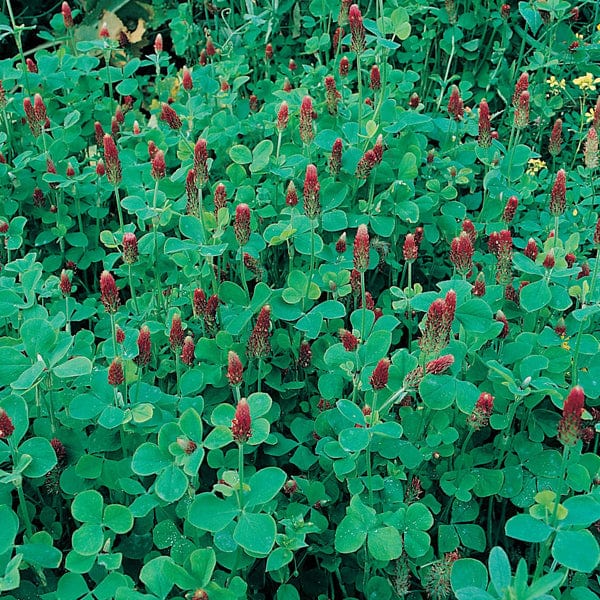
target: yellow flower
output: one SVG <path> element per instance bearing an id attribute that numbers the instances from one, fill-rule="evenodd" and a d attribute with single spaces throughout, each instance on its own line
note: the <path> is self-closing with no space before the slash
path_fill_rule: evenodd
<path id="1" fill-rule="evenodd" d="M 548 78 L 546 82 L 550 87 L 551 88 L 558 88 L 564 90 L 566 87 L 566 83 L 565 79 L 557 80 L 555 76 L 553 75 Z"/>
<path id="2" fill-rule="evenodd" d="M 587 72 L 586 75 L 573 79 L 573 83 L 583 91 L 596 91 L 596 84 L 600 82 L 600 77 L 594 78 L 590 72 Z"/>
<path id="3" fill-rule="evenodd" d="M 594 110 L 595 109 L 591 108 L 585 113 L 586 120 L 588 123 L 593 121 L 594 119 Z"/>
<path id="4" fill-rule="evenodd" d="M 564 341 L 561 343 L 561 347 L 566 350 L 568 351 L 571 349 L 568 340 L 570 339 L 568 338 L 563 338 Z"/>
<path id="5" fill-rule="evenodd" d="M 599 23 L 596 27 L 597 31 L 600 31 L 600 25 Z"/>
<path id="6" fill-rule="evenodd" d="M 577 33 L 576 35 L 575 33 L 575 38 L 578 40 L 583 40 L 584 38 L 585 37 L 581 34 Z"/>
<path id="7" fill-rule="evenodd" d="M 527 174 L 534 176 L 538 173 L 541 169 L 546 168 L 546 162 L 540 159 L 533 158 L 528 160 L 528 165 Z"/>

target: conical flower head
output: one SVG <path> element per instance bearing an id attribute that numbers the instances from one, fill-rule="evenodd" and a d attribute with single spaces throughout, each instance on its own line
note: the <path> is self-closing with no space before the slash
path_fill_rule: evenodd
<path id="1" fill-rule="evenodd" d="M 283 132 L 287 128 L 289 119 L 289 113 L 288 104 L 284 101 L 280 106 L 278 113 L 277 122 L 276 126 L 279 132 Z"/>
<path id="2" fill-rule="evenodd" d="M 72 286 L 70 278 L 66 270 L 62 270 L 60 280 L 59 287 L 62 293 L 65 297 L 71 295 Z"/>
<path id="3" fill-rule="evenodd" d="M 113 275 L 108 271 L 106 270 L 102 272 L 100 279 L 101 301 L 105 308 L 106 312 L 113 314 L 116 312 L 120 303 L 119 291 L 117 287 Z"/>
<path id="4" fill-rule="evenodd" d="M 473 264 L 473 260 L 474 249 L 469 235 L 463 231 L 460 236 L 453 239 L 451 243 L 450 259 L 459 273 L 464 275 L 471 271 Z"/>
<path id="5" fill-rule="evenodd" d="M 201 188 L 208 180 L 208 166 L 207 162 L 208 160 L 207 143 L 204 138 L 200 138 L 196 143 L 194 149 L 194 171 L 196 179 L 196 184 Z"/>
<path id="6" fill-rule="evenodd" d="M 320 184 L 318 178 L 317 169 L 315 165 L 309 164 L 306 169 L 303 193 L 304 203 L 304 209 L 306 216 L 310 219 L 314 219 L 318 217 L 321 211 L 320 196 Z"/>
<path id="7" fill-rule="evenodd" d="M 363 53 L 366 47 L 365 31 L 362 14 L 357 4 L 352 4 L 349 9 L 348 18 L 351 34 L 351 49 L 357 54 Z"/>
<path id="8" fill-rule="evenodd" d="M 286 205 L 293 207 L 298 204 L 298 196 L 296 188 L 294 183 L 291 179 L 287 186 L 286 195 Z"/>
<path id="9" fill-rule="evenodd" d="M 118 151 L 114 139 L 109 134 L 105 134 L 103 139 L 104 155 L 104 159 L 107 178 L 110 183 L 116 186 L 122 181 L 122 171 Z"/>
<path id="10" fill-rule="evenodd" d="M 300 111 L 299 131 L 302 142 L 307 145 L 311 143 L 314 137 L 313 122 L 313 108 L 311 96 L 305 96 L 302 101 Z"/>
<path id="11" fill-rule="evenodd" d="M 195 345 L 192 337 L 188 335 L 185 338 L 183 343 L 181 355 L 181 359 L 183 363 L 189 366 L 193 366 L 195 361 Z"/>
<path id="12" fill-rule="evenodd" d="M 365 224 L 361 224 L 358 229 L 354 242 L 353 252 L 354 260 L 354 268 L 363 274 L 368 268 L 369 260 L 370 242 L 368 229 Z"/>
<path id="13" fill-rule="evenodd" d="M 390 360 L 386 358 L 382 358 L 377 364 L 369 380 L 370 384 L 374 391 L 378 391 L 384 389 L 387 385 L 389 377 L 389 372 Z"/>
<path id="14" fill-rule="evenodd" d="M 471 414 L 468 419 L 468 424 L 474 429 L 478 430 L 488 425 L 490 417 L 493 411 L 494 401 L 494 397 L 490 394 L 486 392 L 482 392 L 479 397 Z"/>
<path id="15" fill-rule="evenodd" d="M 550 155 L 554 157 L 558 155 L 561 151 L 562 145 L 562 131 L 563 123 L 562 119 L 558 118 L 555 122 L 553 126 L 549 141 L 548 147 L 548 151 Z"/>
<path id="16" fill-rule="evenodd" d="M 249 205 L 242 203 L 236 207 L 234 226 L 234 233 L 239 245 L 242 246 L 246 245 L 249 241 L 251 232 L 250 227 L 250 222 L 251 218 Z"/>
<path id="17" fill-rule="evenodd" d="M 255 358 L 262 358 L 268 356 L 271 352 L 270 338 L 271 320 L 271 309 L 268 304 L 261 309 L 255 326 L 248 341 L 246 350 L 248 357 Z"/>
<path id="18" fill-rule="evenodd" d="M 518 200 L 516 196 L 510 196 L 506 204 L 503 212 L 502 219 L 506 224 L 510 223 L 514 218 L 518 205 Z"/>
<path id="19" fill-rule="evenodd" d="M 144 325 L 140 330 L 137 340 L 138 354 L 133 360 L 140 367 L 147 365 L 151 358 L 151 340 L 149 326 Z"/>
<path id="20" fill-rule="evenodd" d="M 557 174 L 552 188 L 550 202 L 550 213 L 555 216 L 559 216 L 564 213 L 566 206 L 566 172 L 562 169 L 560 169 Z"/>
<path id="21" fill-rule="evenodd" d="M 463 101 L 461 97 L 459 88 L 454 84 L 451 89 L 451 94 L 448 103 L 448 111 L 455 121 L 461 121 L 464 115 L 464 106 Z"/>
<path id="22" fill-rule="evenodd" d="M 575 386 L 570 392 L 563 405 L 563 414 L 558 426 L 558 432 L 559 440 L 564 444 L 570 446 L 574 445 L 581 436 L 582 430 L 582 424 L 581 419 L 584 409 L 584 405 L 585 397 L 583 388 L 579 386 Z"/>
<path id="23" fill-rule="evenodd" d="M 174 130 L 179 130 L 182 126 L 182 122 L 174 109 L 167 103 L 163 103 L 161 109 L 160 120 L 166 122 L 169 127 Z"/>
<path id="24" fill-rule="evenodd" d="M 341 138 L 337 138 L 334 142 L 330 159 L 329 164 L 329 169 L 332 176 L 338 175 L 341 169 L 342 163 L 342 157 L 343 143 Z"/>
<path id="25" fill-rule="evenodd" d="M 121 385 L 124 381 L 124 375 L 123 366 L 120 358 L 114 358 L 109 367 L 108 374 L 108 381 L 109 385 L 116 386 Z"/>
<path id="26" fill-rule="evenodd" d="M 584 164 L 587 169 L 595 169 L 598 165 L 598 157 L 599 151 L 598 134 L 595 127 L 590 128 L 586 137 L 584 152 Z"/>
<path id="27" fill-rule="evenodd" d="M 252 434 L 252 424 L 249 404 L 245 398 L 241 398 L 237 405 L 234 418 L 232 421 L 231 430 L 235 441 L 240 444 L 246 443 Z"/>
<path id="28" fill-rule="evenodd" d="M 529 76 L 527 72 L 523 72 L 519 77 L 516 83 L 512 99 L 512 103 L 515 108 L 517 108 L 519 104 L 520 99 L 523 92 L 528 91 L 529 83 Z"/>
<path id="29" fill-rule="evenodd" d="M 137 239 L 135 234 L 131 232 L 126 232 L 123 236 L 122 242 L 123 248 L 123 260 L 125 263 L 130 265 L 135 263 L 138 259 L 138 244 Z"/>
<path id="30" fill-rule="evenodd" d="M 0 409 L 0 439 L 5 439 L 9 437 L 13 433 L 15 428 L 13 423 L 10 417 L 4 409 Z"/>
<path id="31" fill-rule="evenodd" d="M 478 128 L 479 132 L 478 137 L 478 143 L 480 147 L 485 148 L 490 147 L 492 141 L 489 106 L 486 100 L 482 99 L 480 103 L 479 112 L 479 123 Z"/>
<path id="32" fill-rule="evenodd" d="M 185 338 L 185 334 L 182 326 L 181 317 L 179 313 L 175 313 L 172 318 L 171 326 L 169 336 L 169 342 L 171 348 L 176 354 L 180 352 L 184 342 Z"/>
<path id="33" fill-rule="evenodd" d="M 228 359 L 227 378 L 229 382 L 232 387 L 238 386 L 242 383 L 243 379 L 243 366 L 239 357 L 237 353 L 233 351 L 228 351 Z"/>

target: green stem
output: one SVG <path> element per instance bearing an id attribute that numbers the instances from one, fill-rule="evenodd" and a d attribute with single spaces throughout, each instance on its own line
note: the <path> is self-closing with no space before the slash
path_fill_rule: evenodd
<path id="1" fill-rule="evenodd" d="M 357 61 L 357 74 L 358 96 L 358 134 L 360 135 L 361 130 L 362 118 L 363 103 L 362 80 L 360 60 L 360 53 L 357 53 L 356 59 Z"/>
<path id="2" fill-rule="evenodd" d="M 260 393 L 262 390 L 262 358 L 260 357 L 258 358 L 257 369 L 257 391 Z"/>
<path id="3" fill-rule="evenodd" d="M 115 199 L 118 213 L 119 223 L 119 228 L 122 233 L 124 229 L 124 222 L 122 208 L 121 206 L 120 193 L 117 185 L 115 185 Z"/>
<path id="4" fill-rule="evenodd" d="M 28 71 L 23 50 L 22 39 L 21 39 L 23 28 L 23 26 L 17 26 L 12 7 L 11 0 L 6 0 L 6 4 L 8 11 L 13 33 L 18 50 L 22 66 L 22 68 L 25 78 L 28 95 L 31 95 L 31 88 L 28 75 Z"/>
<path id="5" fill-rule="evenodd" d="M 243 288 L 249 299 L 249 291 L 246 279 L 246 272 L 244 258 L 244 254 L 243 247 L 240 247 L 240 256 L 241 254 L 240 263 L 240 276 L 242 283 Z"/>
<path id="6" fill-rule="evenodd" d="M 69 333 L 71 332 L 71 326 L 69 314 L 69 297 L 65 295 L 65 308 L 66 322 L 65 331 Z"/>
<path id="7" fill-rule="evenodd" d="M 154 239 L 154 251 L 155 257 L 154 268 L 155 280 L 156 302 L 156 306 L 158 311 L 162 310 L 163 305 L 162 302 L 162 292 L 160 280 L 159 265 L 159 259 L 158 230 L 158 225 L 159 217 L 157 213 L 157 207 L 158 181 L 156 179 L 153 197 L 153 209 L 154 215 L 152 219 Z"/>
<path id="8" fill-rule="evenodd" d="M 244 447 L 243 443 L 238 443 L 238 476 L 239 480 L 238 499 L 239 508 L 243 511 L 244 505 L 243 489 L 244 487 Z"/>
<path id="9" fill-rule="evenodd" d="M 28 538 L 32 538 L 33 532 L 31 520 L 29 516 L 22 486 L 22 478 L 20 475 L 15 482 L 19 500 L 19 505 Z M 12 438 L 9 438 L 9 445 L 14 466 L 18 465 L 18 453 L 17 449 L 14 445 Z"/>
<path id="10" fill-rule="evenodd" d="M 361 301 L 362 305 L 361 328 L 361 341 L 364 341 L 366 333 L 365 331 L 366 325 L 366 303 L 365 282 L 365 278 L 364 271 L 360 271 L 361 285 Z"/>
<path id="11" fill-rule="evenodd" d="M 131 270 L 131 264 L 128 264 L 128 276 L 129 284 L 131 295 L 136 313 L 139 315 L 139 309 L 136 295 L 133 283 L 133 280 Z"/>
<path id="12" fill-rule="evenodd" d="M 176 377 L 176 392 L 179 399 L 181 399 L 181 389 L 180 385 L 181 377 L 181 370 L 180 351 L 178 350 L 175 354 Z"/>

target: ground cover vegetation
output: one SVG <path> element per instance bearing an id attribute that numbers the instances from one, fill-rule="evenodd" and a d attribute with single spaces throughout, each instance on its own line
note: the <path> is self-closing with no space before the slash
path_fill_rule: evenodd
<path id="1" fill-rule="evenodd" d="M 6 598 L 77 600 L 297 598 L 589 600 L 599 597 L 600 459 L 597 455 L 600 417 L 598 141 L 600 126 L 600 3 L 557 0 L 523 2 L 378 0 L 357 5 L 344 0 L 122 4 L 114 7 L 57 5 L 35 28 L 6 2 L 0 28 L 4 48 L 15 48 L 0 61 L 0 589 Z"/>

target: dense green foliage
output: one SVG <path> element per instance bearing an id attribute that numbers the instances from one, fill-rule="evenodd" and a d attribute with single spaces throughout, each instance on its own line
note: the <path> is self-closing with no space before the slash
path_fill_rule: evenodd
<path id="1" fill-rule="evenodd" d="M 0 591 L 7 599 L 300 599 L 598 599 L 600 496 L 600 322 L 598 173 L 600 2 L 526 2 L 377 0 L 358 6 L 336 0 L 243 2 L 125 4 L 101 15 L 98 3 L 71 12 L 65 2 L 46 30 L 24 30 L 11 13 L 0 26 L 18 52 L 0 61 Z"/>

